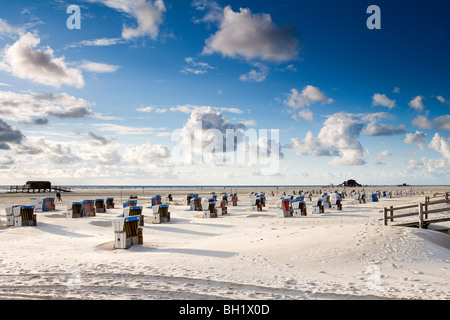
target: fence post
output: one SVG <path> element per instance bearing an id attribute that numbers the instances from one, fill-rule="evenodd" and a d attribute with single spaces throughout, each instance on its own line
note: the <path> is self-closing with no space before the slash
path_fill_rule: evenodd
<path id="1" fill-rule="evenodd" d="M 383 209 L 384 223 L 384 225 L 387 226 L 387 209 L 385 206 Z"/>
<path id="2" fill-rule="evenodd" d="M 394 220 L 394 211 L 393 206 L 390 206 L 390 219 L 392 223 Z"/>
<path id="3" fill-rule="evenodd" d="M 422 229 L 423 229 L 423 204 L 421 203 L 418 204 L 419 216 L 419 228 Z"/>

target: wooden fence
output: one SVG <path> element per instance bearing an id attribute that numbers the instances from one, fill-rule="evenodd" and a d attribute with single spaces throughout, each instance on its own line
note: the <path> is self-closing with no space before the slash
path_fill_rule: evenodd
<path id="1" fill-rule="evenodd" d="M 430 214 L 441 213 L 450 213 L 450 207 L 435 208 L 435 205 L 450 204 L 450 191 L 442 194 L 435 194 L 436 197 L 444 197 L 443 199 L 431 201 L 429 196 L 425 198 L 425 202 L 411 205 L 396 207 L 391 206 L 383 208 L 383 215 L 384 225 L 388 226 L 388 221 L 393 222 L 394 219 L 413 216 L 417 216 L 419 221 L 397 224 L 399 226 L 406 226 L 423 228 L 427 228 L 430 223 L 435 223 L 439 222 L 450 221 L 450 216 L 433 219 L 429 219 L 428 216 Z M 413 211 L 405 213 L 394 215 L 394 211 L 404 210 L 407 209 L 418 209 Z"/>

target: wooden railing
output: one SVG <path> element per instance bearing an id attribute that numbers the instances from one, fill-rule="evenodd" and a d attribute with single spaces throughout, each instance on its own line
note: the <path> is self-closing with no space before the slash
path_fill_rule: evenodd
<path id="1" fill-rule="evenodd" d="M 444 197 L 444 199 L 430 201 L 430 197 L 425 197 L 425 202 L 411 205 L 396 207 L 391 206 L 383 208 L 383 217 L 384 225 L 388 226 L 388 221 L 393 222 L 394 219 L 412 216 L 418 216 L 418 221 L 400 224 L 398 225 L 407 226 L 416 226 L 416 225 L 420 228 L 425 228 L 431 223 L 450 221 L 450 214 L 449 217 L 434 219 L 428 219 L 428 214 L 443 213 L 450 213 L 450 207 L 436 208 L 429 208 L 441 204 L 450 204 L 450 192 L 447 192 L 436 196 L 440 197 Z M 416 208 L 417 210 L 405 213 L 401 213 L 396 215 L 394 215 L 395 210 L 396 211 L 408 209 L 413 209 Z"/>

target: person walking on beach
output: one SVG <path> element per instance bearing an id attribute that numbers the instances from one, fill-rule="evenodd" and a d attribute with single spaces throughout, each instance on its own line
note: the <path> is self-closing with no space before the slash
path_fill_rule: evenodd
<path id="1" fill-rule="evenodd" d="M 57 190 L 56 196 L 58 200 L 58 201 L 62 201 L 60 192 L 58 191 Z"/>

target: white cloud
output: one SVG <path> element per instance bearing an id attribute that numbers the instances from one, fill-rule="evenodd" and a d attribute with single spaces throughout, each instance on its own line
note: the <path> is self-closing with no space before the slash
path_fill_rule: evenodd
<path id="1" fill-rule="evenodd" d="M 197 59 L 190 57 L 184 58 L 187 65 L 180 71 L 187 74 L 193 74 L 197 75 L 206 73 L 207 72 L 212 69 L 216 69 L 207 63 L 199 61 Z"/>
<path id="2" fill-rule="evenodd" d="M 148 164 L 157 160 L 164 160 L 162 159 L 168 160 L 170 157 L 170 153 L 166 146 L 158 145 L 151 145 L 149 141 L 147 143 L 130 148 L 127 148 L 124 155 L 126 159 L 133 159 L 130 161 L 140 164 Z"/>
<path id="3" fill-rule="evenodd" d="M 387 107 L 390 109 L 394 108 L 397 101 L 389 99 L 385 94 L 380 94 L 376 93 L 372 98 L 372 105 L 375 106 L 380 106 Z"/>
<path id="4" fill-rule="evenodd" d="M 120 66 L 106 64 L 88 61 L 83 61 L 81 65 L 80 64 L 80 68 L 89 72 L 98 73 L 112 73 L 117 71 L 120 67 Z"/>
<path id="5" fill-rule="evenodd" d="M 145 0 L 88 0 L 91 2 L 99 2 L 111 8 L 128 14 L 137 20 L 137 27 L 135 28 L 124 25 L 122 31 L 122 37 L 127 40 L 139 37 L 148 36 L 152 39 L 156 39 L 158 37 L 160 25 L 163 23 L 163 14 L 167 11 L 163 0 L 157 0 L 152 3 Z"/>
<path id="6" fill-rule="evenodd" d="M 198 19 L 194 19 L 194 23 L 202 23 L 200 22 L 209 23 L 219 23 L 222 21 L 224 14 L 223 7 L 219 5 L 216 1 L 206 0 L 193 0 L 192 5 L 196 10 L 201 11 L 206 13 L 202 18 Z"/>
<path id="7" fill-rule="evenodd" d="M 328 104 L 334 102 L 334 100 L 330 98 L 327 98 L 323 92 L 321 92 L 319 88 L 311 85 L 307 85 L 300 94 L 296 88 L 291 89 L 291 93 L 289 97 L 284 102 L 286 105 L 295 109 L 302 108 L 306 106 L 310 106 L 312 104 L 320 102 Z"/>
<path id="8" fill-rule="evenodd" d="M 390 124 L 378 124 L 375 122 L 371 122 L 363 129 L 363 133 L 368 135 L 375 136 L 390 136 L 396 134 L 400 134 L 405 132 L 405 127 L 404 125 L 400 125 L 396 127 Z"/>
<path id="9" fill-rule="evenodd" d="M 58 58 L 54 57 L 54 51 L 48 46 L 44 48 L 36 49 L 40 42 L 40 37 L 29 32 L 24 34 L 12 45 L 7 45 L 2 52 L 2 60 L 0 63 L 0 68 L 21 79 L 27 79 L 37 83 L 59 88 L 63 84 L 80 88 L 84 87 L 84 80 L 80 70 L 68 67 L 65 62 L 63 57 Z"/>
<path id="10" fill-rule="evenodd" d="M 211 109 L 215 112 L 226 112 L 238 114 L 242 114 L 243 112 L 241 109 L 235 108 L 218 107 L 206 106 L 200 106 L 185 104 L 187 105 L 180 105 L 175 107 L 171 107 L 170 110 L 172 112 L 181 112 L 189 114 L 195 111 L 202 112 L 207 112 Z"/>
<path id="11" fill-rule="evenodd" d="M 322 145 L 319 140 L 315 139 L 311 131 L 308 131 L 304 140 L 301 140 L 297 138 L 292 138 L 291 140 L 293 143 L 293 148 L 296 154 L 300 156 L 311 156 L 315 157 L 322 156 L 331 156 L 332 154 L 329 149 Z"/>
<path id="12" fill-rule="evenodd" d="M 425 109 L 425 106 L 423 102 L 423 96 L 417 96 L 409 102 L 409 106 L 417 111 L 421 112 L 422 111 Z"/>
<path id="13" fill-rule="evenodd" d="M 450 105 L 450 101 L 441 96 L 437 96 L 436 98 L 442 103 L 446 105 Z"/>
<path id="14" fill-rule="evenodd" d="M 293 30 L 286 28 L 280 28 L 273 23 L 270 14 L 254 14 L 248 9 L 240 8 L 240 12 L 234 12 L 229 5 L 223 9 L 223 16 L 218 31 L 207 40 L 203 52 L 205 54 L 219 53 L 226 57 L 236 58 L 237 57 L 243 57 L 248 60 L 255 59 L 260 59 L 265 61 L 286 62 L 298 58 L 299 48 L 298 40 L 294 36 Z M 213 17 L 217 18 L 217 14 Z"/>
<path id="15" fill-rule="evenodd" d="M 416 133 L 407 133 L 405 138 L 403 140 L 405 143 L 414 145 L 418 146 L 422 151 L 424 147 L 424 140 L 427 135 L 427 134 L 424 133 L 419 131 L 414 132 Z"/>
<path id="16" fill-rule="evenodd" d="M 94 124 L 93 126 L 97 127 L 99 131 L 104 132 L 113 132 L 120 135 L 146 135 L 153 134 L 153 133 L 158 130 L 156 128 L 127 126 L 112 124 Z"/>
<path id="17" fill-rule="evenodd" d="M 364 126 L 363 122 L 359 118 L 352 114 L 341 112 L 328 117 L 318 136 L 320 142 L 324 144 L 334 151 L 339 153 L 341 157 L 336 157 L 329 163 L 335 165 L 361 165 L 365 164 L 365 157 L 362 145 L 358 140 Z"/>
<path id="18" fill-rule="evenodd" d="M 392 154 L 391 152 L 387 150 L 384 150 L 380 152 L 377 156 L 377 160 L 383 160 L 388 158 L 393 155 Z"/>
<path id="19" fill-rule="evenodd" d="M 262 64 L 255 64 L 255 67 L 257 67 L 257 69 L 253 69 L 251 70 L 247 73 L 240 76 L 240 80 L 242 81 L 249 82 L 262 82 L 267 79 L 268 67 Z"/>
<path id="20" fill-rule="evenodd" d="M 22 34 L 25 32 L 25 28 L 21 27 L 12 26 L 6 21 L 0 18 L 0 35 L 3 34 L 10 36 L 14 36 Z"/>
<path id="21" fill-rule="evenodd" d="M 443 115 L 431 120 L 430 120 L 423 116 L 417 116 L 412 122 L 413 125 L 418 127 L 421 129 L 426 129 L 430 130 L 430 129 L 450 131 L 450 115 Z"/>
<path id="22" fill-rule="evenodd" d="M 10 148 L 10 143 L 15 144 L 21 144 L 24 137 L 20 130 L 16 127 L 12 127 L 2 120 L 0 118 L 0 150 L 9 150 Z"/>
<path id="23" fill-rule="evenodd" d="M 0 91 L 0 118 L 13 121 L 31 123 L 38 118 L 42 123 L 47 117 L 66 118 L 80 118 L 93 116 L 93 112 L 88 107 L 92 104 L 85 100 L 63 93 L 59 94 L 49 93 L 36 93 L 20 94 L 8 91 Z"/>
<path id="24" fill-rule="evenodd" d="M 448 160 L 450 160 L 450 138 L 445 138 L 440 136 L 439 133 L 436 133 L 433 138 L 428 147 L 440 153 Z"/>
<path id="25" fill-rule="evenodd" d="M 311 110 L 307 109 L 302 109 L 298 114 L 298 116 L 307 121 L 313 122 L 313 112 Z"/>
<path id="26" fill-rule="evenodd" d="M 424 162 L 419 160 L 412 159 L 408 161 L 406 168 L 406 170 L 410 171 L 413 170 L 419 170 L 424 168 L 425 166 Z"/>
<path id="27" fill-rule="evenodd" d="M 98 47 L 110 46 L 125 42 L 120 38 L 100 38 L 98 39 L 88 40 L 84 40 L 74 44 L 68 45 L 67 48 L 72 48 L 84 46 L 100 46 Z"/>

